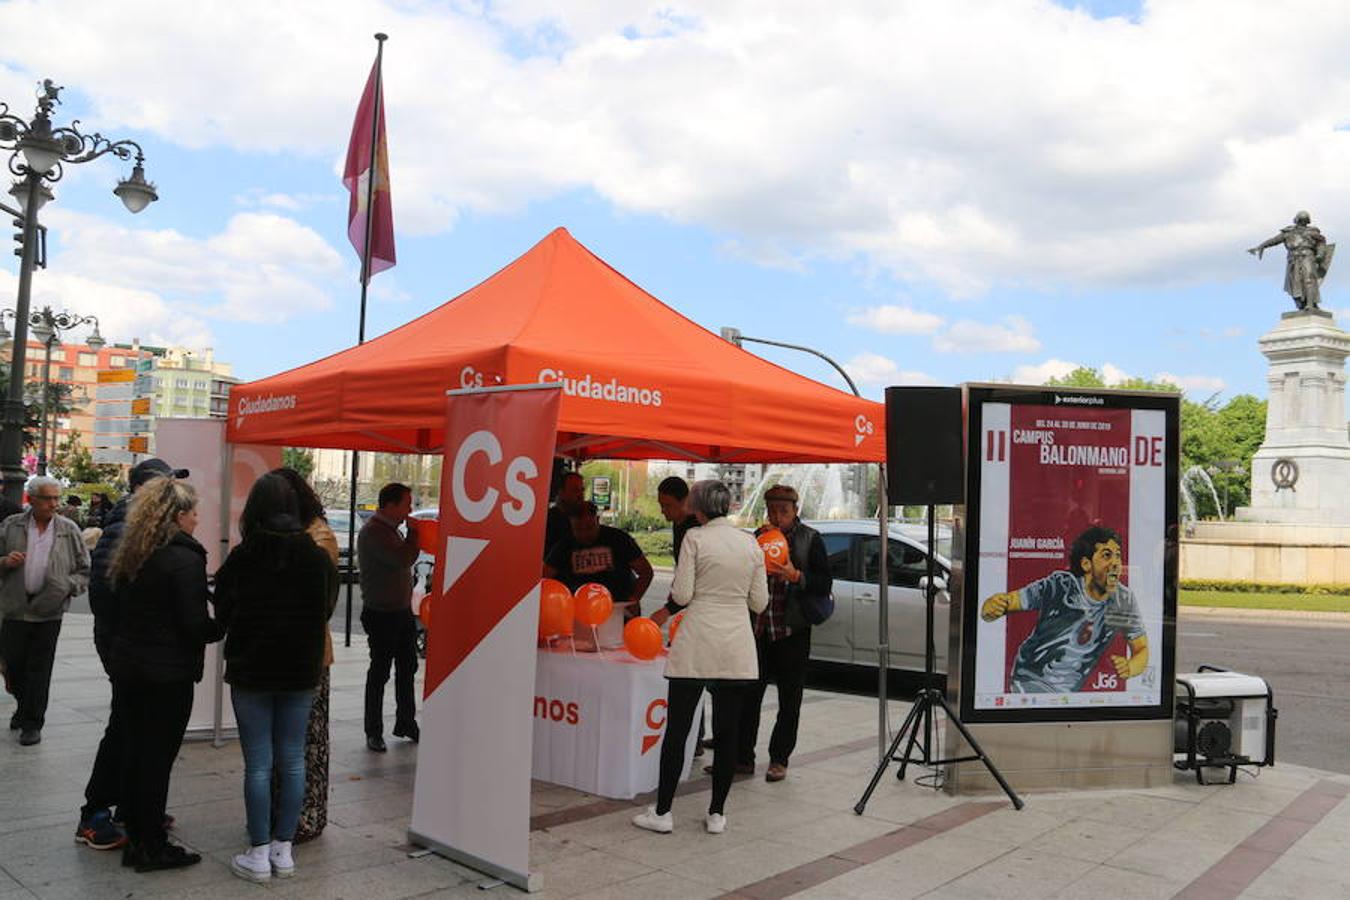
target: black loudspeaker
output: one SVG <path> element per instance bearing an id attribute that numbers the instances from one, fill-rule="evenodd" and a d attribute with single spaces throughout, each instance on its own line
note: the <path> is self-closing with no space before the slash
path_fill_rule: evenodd
<path id="1" fill-rule="evenodd" d="M 892 505 L 920 505 L 958 503 L 964 500 L 962 391 L 958 387 L 888 387 L 886 393 L 887 496 Z"/>

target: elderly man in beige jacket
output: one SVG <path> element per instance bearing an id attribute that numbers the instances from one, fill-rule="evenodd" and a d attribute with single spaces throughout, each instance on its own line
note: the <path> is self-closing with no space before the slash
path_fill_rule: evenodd
<path id="1" fill-rule="evenodd" d="M 38 743 L 45 720 L 52 669 L 63 616 L 73 598 L 87 590 L 91 559 L 77 524 L 56 513 L 61 498 L 59 481 L 45 476 L 36 476 L 26 485 L 31 509 L 7 518 L 0 525 L 0 631 L 0 663 L 7 675 L 7 686 L 19 705 L 10 722 L 10 729 L 20 731 L 19 743 L 26 746 Z"/>
<path id="2" fill-rule="evenodd" d="M 667 661 L 668 697 L 667 723 L 662 745 L 657 803 L 633 819 L 638 827 L 662 833 L 673 831 L 672 801 L 683 766 L 687 738 L 704 688 L 712 696 L 713 730 L 717 742 L 711 799 L 704 827 L 715 835 L 725 829 L 724 805 L 733 779 L 740 707 L 746 690 L 759 678 L 758 658 L 747 612 L 763 612 L 769 600 L 763 554 L 754 538 L 734 527 L 726 517 L 730 502 L 730 490 L 719 481 L 695 482 L 689 495 L 690 507 L 702 526 L 687 532 L 671 589 L 674 603 L 688 607 Z"/>

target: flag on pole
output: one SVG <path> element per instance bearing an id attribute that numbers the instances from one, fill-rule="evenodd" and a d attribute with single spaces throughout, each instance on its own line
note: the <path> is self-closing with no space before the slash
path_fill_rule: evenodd
<path id="1" fill-rule="evenodd" d="M 342 182 L 350 191 L 348 236 L 362 261 L 363 282 L 368 283 L 370 276 L 394 266 L 396 261 L 381 72 L 381 59 L 377 56 L 358 107 L 352 131 Z"/>

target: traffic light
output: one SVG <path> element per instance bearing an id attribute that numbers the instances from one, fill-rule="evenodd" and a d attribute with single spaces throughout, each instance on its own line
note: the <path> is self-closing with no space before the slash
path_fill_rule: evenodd
<path id="1" fill-rule="evenodd" d="M 14 240 L 17 246 L 14 251 L 14 255 L 22 257 L 24 245 L 24 229 L 25 223 L 23 218 L 14 218 L 12 221 L 13 225 L 17 230 L 14 234 Z"/>

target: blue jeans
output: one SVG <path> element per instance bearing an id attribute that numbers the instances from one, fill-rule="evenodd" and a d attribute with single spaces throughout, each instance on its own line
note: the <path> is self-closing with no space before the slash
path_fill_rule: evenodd
<path id="1" fill-rule="evenodd" d="M 305 782 L 304 744 L 314 691 L 249 691 L 234 689 L 232 698 L 245 766 L 244 789 L 248 831 L 251 845 L 256 846 L 269 843 L 272 838 L 288 841 L 293 839 L 302 805 Z M 271 809 L 271 780 L 274 767 L 277 773 L 279 791 L 278 810 Z M 275 834 L 271 828 L 275 820 Z"/>

